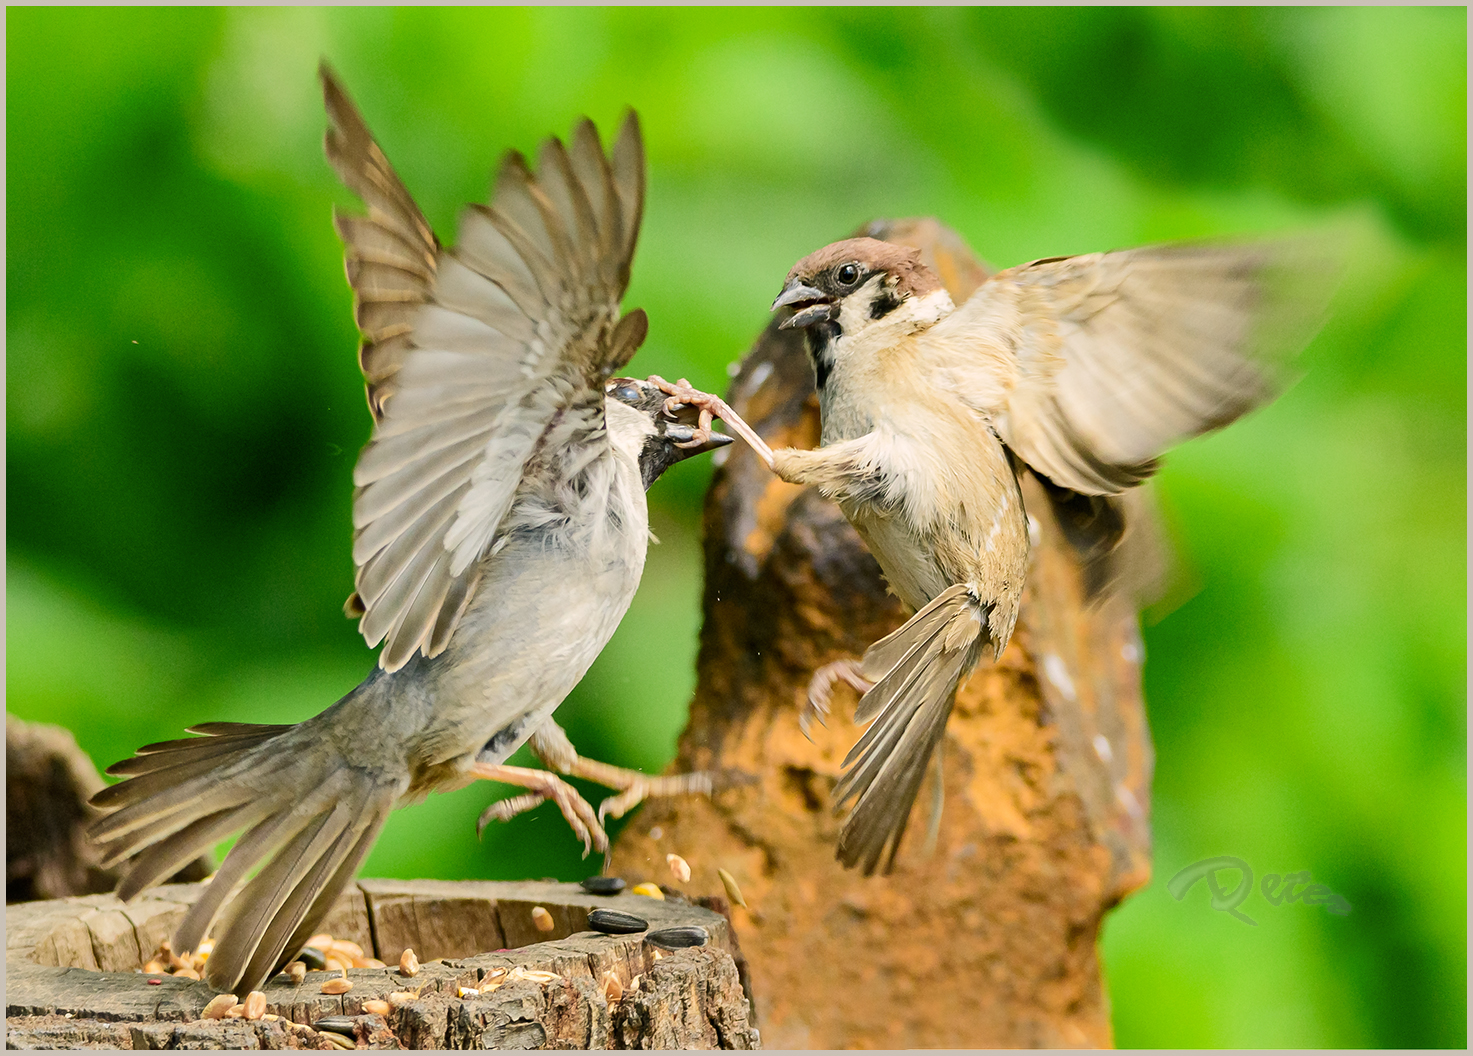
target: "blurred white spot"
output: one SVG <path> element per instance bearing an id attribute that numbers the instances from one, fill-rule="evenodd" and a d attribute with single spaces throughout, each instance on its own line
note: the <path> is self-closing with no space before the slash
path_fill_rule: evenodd
<path id="1" fill-rule="evenodd" d="M 1109 741 L 1101 734 L 1096 734 L 1093 740 L 1093 745 L 1097 754 L 1101 760 L 1107 763 L 1111 762 L 1113 758 L 1113 753 Z"/>
<path id="2" fill-rule="evenodd" d="M 1123 783 L 1117 786 L 1117 799 L 1133 818 L 1140 818 L 1144 814 L 1139 802 L 1133 794 Z"/>
<path id="3" fill-rule="evenodd" d="M 1068 701 L 1072 702 L 1077 699 L 1076 689 L 1064 663 L 1057 654 L 1049 653 L 1044 658 L 1044 672 L 1049 681 L 1055 685 Z"/>
<path id="4" fill-rule="evenodd" d="M 1031 545 L 1036 546 L 1040 544 L 1041 540 L 1041 530 L 1037 520 L 1031 515 L 1027 515 L 1028 536 Z"/>
<path id="5" fill-rule="evenodd" d="M 1139 662 L 1142 658 L 1142 648 L 1136 642 L 1128 641 L 1121 646 L 1121 654 L 1124 659 L 1132 663 Z"/>
<path id="6" fill-rule="evenodd" d="M 750 394 L 758 390 L 771 374 L 773 370 L 772 362 L 763 362 L 755 368 L 748 383 L 747 390 Z"/>
<path id="7" fill-rule="evenodd" d="M 731 447 L 727 446 L 716 450 L 712 455 L 712 464 L 718 467 L 722 466 L 730 455 Z"/>
<path id="8" fill-rule="evenodd" d="M 660 840 L 663 836 L 663 829 L 658 826 L 650 828 L 648 835 L 652 840 Z"/>
<path id="9" fill-rule="evenodd" d="M 728 378 L 735 378 L 740 371 L 741 367 L 740 361 L 735 360 L 728 363 L 725 368 Z"/>

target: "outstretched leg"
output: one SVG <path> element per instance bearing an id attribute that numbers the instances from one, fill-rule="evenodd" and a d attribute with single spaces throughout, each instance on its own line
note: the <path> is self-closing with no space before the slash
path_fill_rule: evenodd
<path id="1" fill-rule="evenodd" d="M 808 699 L 799 716 L 800 728 L 804 735 L 811 740 L 810 728 L 813 719 L 817 718 L 820 723 L 826 725 L 825 716 L 829 713 L 832 690 L 836 683 L 841 681 L 849 685 L 862 695 L 874 685 L 861 674 L 861 660 L 854 658 L 844 658 L 824 665 L 814 672 L 808 688 Z"/>
<path id="2" fill-rule="evenodd" d="M 476 777 L 530 789 L 528 793 L 493 803 L 482 813 L 477 823 L 477 838 L 492 820 L 507 820 L 550 799 L 556 803 L 565 819 L 584 846 L 584 857 L 595 847 L 602 853 L 609 849 L 608 839 L 600 820 L 586 800 L 571 786 L 556 775 L 547 771 L 502 765 L 495 766 L 477 763 L 471 768 Z"/>

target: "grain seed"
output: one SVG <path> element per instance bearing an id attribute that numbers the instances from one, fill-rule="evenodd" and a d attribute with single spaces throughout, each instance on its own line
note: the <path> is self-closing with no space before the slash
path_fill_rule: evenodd
<path id="1" fill-rule="evenodd" d="M 633 934 L 647 930 L 649 926 L 648 921 L 633 914 L 607 909 L 595 909 L 588 914 L 588 924 L 591 929 L 606 934 Z"/>
<path id="2" fill-rule="evenodd" d="M 213 998 L 204 1008 L 201 1014 L 202 1018 L 208 1020 L 218 1020 L 223 1018 L 228 1010 L 238 1002 L 234 994 L 220 994 Z"/>
<path id="3" fill-rule="evenodd" d="M 419 971 L 420 963 L 412 948 L 406 948 L 401 954 L 399 962 L 399 971 L 401 975 L 412 977 Z"/>
<path id="4" fill-rule="evenodd" d="M 358 1047 L 353 1039 L 331 1032 L 318 1035 L 326 1039 L 333 1048 L 343 1050 L 352 1050 Z"/>
<path id="5" fill-rule="evenodd" d="M 284 971 L 295 985 L 300 985 L 304 980 L 307 969 L 305 963 L 300 960 L 294 960 L 286 965 Z"/>
<path id="6" fill-rule="evenodd" d="M 679 883 L 688 883 L 691 878 L 691 871 L 687 862 L 679 855 L 672 853 L 666 855 L 666 862 L 672 874 Z"/>
<path id="7" fill-rule="evenodd" d="M 480 990 L 474 988 L 462 987 L 458 987 L 457 990 L 458 997 L 464 999 L 480 995 Z"/>
<path id="8" fill-rule="evenodd" d="M 555 923 L 551 915 L 548 910 L 541 906 L 534 906 L 531 911 L 531 917 L 537 929 L 542 932 L 548 932 L 554 929 Z"/>
<path id="9" fill-rule="evenodd" d="M 351 966 L 348 959 L 332 955 L 328 955 L 325 959 L 325 970 L 332 971 L 344 971 Z"/>
<path id="10" fill-rule="evenodd" d="M 718 868 L 718 875 L 732 904 L 747 908 L 746 903 L 734 877 L 726 869 Z"/>
<path id="11" fill-rule="evenodd" d="M 174 974 L 176 978 L 184 978 L 194 980 L 198 980 L 201 978 L 199 973 L 192 968 L 185 967 L 177 970 Z"/>
<path id="12" fill-rule="evenodd" d="M 396 991 L 388 994 L 387 999 L 390 1004 L 396 1007 L 410 1002 L 417 999 L 417 994 L 404 991 Z"/>
<path id="13" fill-rule="evenodd" d="M 143 965 L 142 971 L 146 974 L 164 974 L 167 970 L 165 965 L 156 960 L 151 960 Z"/>
<path id="14" fill-rule="evenodd" d="M 323 983 L 321 989 L 322 993 L 330 995 L 339 995 L 344 994 L 352 989 L 353 983 L 345 978 L 338 977 L 327 980 Z"/>
<path id="15" fill-rule="evenodd" d="M 601 988 L 607 1003 L 612 1004 L 616 1003 L 622 999 L 624 989 L 615 972 L 611 969 L 605 971 L 601 979 Z"/>
<path id="16" fill-rule="evenodd" d="M 383 1016 L 388 1016 L 391 1010 L 391 1006 L 387 1001 L 374 999 L 374 1000 L 364 1001 L 363 1008 L 366 1013 Z"/>
<path id="17" fill-rule="evenodd" d="M 653 883 L 646 882 L 636 885 L 632 890 L 632 894 L 653 898 L 659 900 L 664 900 L 665 896 L 659 887 Z"/>
<path id="18" fill-rule="evenodd" d="M 228 1018 L 232 1019 L 243 1018 L 245 1006 L 241 1003 L 235 1003 L 224 1013 L 224 1018 Z"/>
<path id="19" fill-rule="evenodd" d="M 555 973 L 538 970 L 531 970 L 517 965 L 508 975 L 508 981 L 515 980 L 521 980 L 535 982 L 542 984 L 560 981 L 562 977 Z"/>
<path id="20" fill-rule="evenodd" d="M 256 1020 L 261 1018 L 265 1013 L 267 1005 L 266 995 L 260 991 L 250 991 L 244 1003 L 244 1018 L 248 1020 Z"/>
<path id="21" fill-rule="evenodd" d="M 329 933 L 318 933 L 309 937 L 305 944 L 320 950 L 328 950 L 335 940 Z"/>

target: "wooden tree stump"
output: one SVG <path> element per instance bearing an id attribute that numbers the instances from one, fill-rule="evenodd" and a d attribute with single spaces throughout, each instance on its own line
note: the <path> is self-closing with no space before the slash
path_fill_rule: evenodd
<path id="1" fill-rule="evenodd" d="M 1095 944 L 1103 914 L 1149 878 L 1148 792 L 1153 758 L 1141 699 L 1141 645 L 1134 602 L 1123 589 L 1086 606 L 1080 558 L 1064 539 L 1036 478 L 1024 482 L 1034 552 L 1017 631 L 998 665 L 983 663 L 959 697 L 944 743 L 944 805 L 934 851 L 925 848 L 932 793 L 923 788 L 893 875 L 866 878 L 834 861 L 839 823 L 829 806 L 842 759 L 858 737 L 849 690 L 836 692 L 837 713 L 807 741 L 797 720 L 813 670 L 841 656 L 857 656 L 907 615 L 885 588 L 878 566 L 834 504 L 770 475 L 744 445 L 735 445 L 714 480 L 705 505 L 705 588 L 698 685 L 673 769 L 732 769 L 756 776 L 756 783 L 700 799 L 651 803 L 626 829 L 615 848 L 614 871 L 650 874 L 672 850 L 693 864 L 698 889 L 716 889 L 718 866 L 735 876 L 750 909 L 733 909 L 767 1045 L 793 1048 L 1059 1046 L 1108 1046 L 1112 1037 Z M 768 327 L 744 360 L 731 388 L 730 403 L 774 446 L 815 447 L 819 433 L 816 395 L 799 333 Z M 872 224 L 865 232 L 918 246 L 959 303 L 988 274 L 955 234 L 930 220 Z M 1136 540 L 1148 522 L 1132 507 Z"/>
<path id="2" fill-rule="evenodd" d="M 361 880 L 341 898 L 322 928 L 335 937 L 355 942 L 392 967 L 348 970 L 352 990 L 336 997 L 321 990 L 338 972 L 308 972 L 301 985 L 279 974 L 264 988 L 270 1020 L 203 1020 L 200 1013 L 215 994 L 203 981 L 136 973 L 203 889 L 202 885 L 160 886 L 128 906 L 108 894 L 8 906 L 6 913 L 7 1048 L 332 1048 L 324 1033 L 304 1028 L 329 1016 L 349 1016 L 356 1045 L 371 1048 L 756 1048 L 758 1041 L 733 957 L 733 939 L 725 917 L 687 902 L 628 895 L 593 897 L 574 884 Z M 657 950 L 642 934 L 610 936 L 588 930 L 588 913 L 601 906 L 640 915 L 654 930 L 691 924 L 707 929 L 707 945 L 671 951 Z M 411 979 L 395 968 L 405 946 L 415 949 L 423 965 Z M 363 1003 L 406 991 L 387 1016 L 365 1013 Z M 625 991 L 616 1001 L 607 1000 L 601 981 L 611 971 Z M 547 909 L 553 928 L 544 932 L 534 924 L 533 907 Z M 516 967 L 555 978 L 521 978 Z M 489 992 L 461 995 L 484 984 Z"/>

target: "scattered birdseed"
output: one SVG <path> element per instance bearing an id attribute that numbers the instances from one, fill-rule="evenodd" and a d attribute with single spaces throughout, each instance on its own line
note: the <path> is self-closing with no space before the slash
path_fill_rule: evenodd
<path id="1" fill-rule="evenodd" d="M 554 929 L 555 923 L 551 915 L 548 910 L 541 906 L 534 906 L 531 911 L 531 917 L 537 929 L 542 932 L 548 932 Z"/>
<path id="2" fill-rule="evenodd" d="M 267 1005 L 266 995 L 260 991 L 250 991 L 244 1003 L 243 1013 L 246 1020 L 259 1020 L 265 1013 Z"/>
<path id="3" fill-rule="evenodd" d="M 614 910 L 596 909 L 589 913 L 588 924 L 591 929 L 607 934 L 633 934 L 648 930 L 649 922 L 635 915 Z"/>
<path id="4" fill-rule="evenodd" d="M 299 985 L 303 982 L 307 969 L 305 963 L 300 960 L 296 960 L 287 964 L 284 970 L 293 983 Z"/>
<path id="5" fill-rule="evenodd" d="M 322 984 L 321 992 L 330 995 L 339 995 L 347 993 L 353 986 L 352 982 L 344 978 L 338 977 L 327 980 Z"/>
<path id="6" fill-rule="evenodd" d="M 224 1018 L 236 1019 L 244 1017 L 244 1009 L 245 1007 L 243 1003 L 235 1003 L 224 1013 Z"/>
<path id="7" fill-rule="evenodd" d="M 513 968 L 507 977 L 507 981 L 518 980 L 535 982 L 543 984 L 560 981 L 562 977 L 555 973 L 537 970 L 531 970 L 518 966 Z"/>
<path id="8" fill-rule="evenodd" d="M 591 876 L 580 882 L 580 886 L 589 893 L 599 895 L 615 895 L 623 891 L 626 886 L 625 881 L 619 877 L 603 876 Z"/>
<path id="9" fill-rule="evenodd" d="M 746 903 L 734 877 L 726 869 L 718 868 L 718 875 L 730 901 L 734 904 L 746 908 Z"/>
<path id="10" fill-rule="evenodd" d="M 480 990 L 475 988 L 461 987 L 457 987 L 457 993 L 458 997 L 464 999 L 480 995 Z"/>
<path id="11" fill-rule="evenodd" d="M 611 969 L 605 971 L 601 979 L 601 988 L 607 1003 L 611 1004 L 616 1003 L 622 999 L 624 989 L 615 972 Z"/>
<path id="12" fill-rule="evenodd" d="M 664 900 L 664 894 L 656 884 L 647 882 L 636 885 L 632 890 L 633 894 L 654 898 L 658 900 Z"/>
<path id="13" fill-rule="evenodd" d="M 411 1002 L 417 998 L 417 994 L 404 991 L 396 991 L 388 994 L 387 999 L 391 1006 L 397 1006 Z"/>
<path id="14" fill-rule="evenodd" d="M 356 1035 L 354 1021 L 349 1017 L 336 1015 L 320 1018 L 312 1024 L 313 1028 L 320 1033 L 329 1032 L 352 1038 Z"/>
<path id="15" fill-rule="evenodd" d="M 202 1011 L 201 1018 L 209 1020 L 218 1020 L 223 1018 L 228 1010 L 238 1002 L 234 994 L 220 994 L 213 998 L 207 1004 Z"/>
<path id="16" fill-rule="evenodd" d="M 666 860 L 672 874 L 679 883 L 688 883 L 691 878 L 691 871 L 687 862 L 679 855 L 672 853 L 666 855 Z"/>
<path id="17" fill-rule="evenodd" d="M 153 985 L 157 986 L 162 984 L 162 980 L 159 978 L 150 978 L 146 980 L 148 985 Z"/>
<path id="18" fill-rule="evenodd" d="M 142 971 L 146 974 L 163 974 L 167 971 L 167 967 L 162 963 L 156 960 L 151 960 L 143 965 Z"/>
<path id="19" fill-rule="evenodd" d="M 376 999 L 363 1002 L 363 1009 L 366 1013 L 383 1016 L 389 1015 L 391 1008 L 390 1004 L 386 1001 Z"/>
<path id="20" fill-rule="evenodd" d="M 650 932 L 645 938 L 646 942 L 664 949 L 677 949 L 704 946 L 709 940 L 709 935 L 704 928 L 697 926 L 679 926 Z"/>
<path id="21" fill-rule="evenodd" d="M 198 980 L 201 978 L 198 972 L 192 968 L 188 967 L 184 967 L 177 970 L 174 974 L 176 978 L 184 978 L 194 980 Z"/>
<path id="22" fill-rule="evenodd" d="M 325 1038 L 333 1048 L 344 1050 L 356 1049 L 357 1045 L 353 1039 L 331 1032 L 320 1034 L 319 1037 Z"/>
<path id="23" fill-rule="evenodd" d="M 412 948 L 406 948 L 401 954 L 399 962 L 399 971 L 401 975 L 412 977 L 419 971 L 420 963 Z"/>
<path id="24" fill-rule="evenodd" d="M 309 970 L 324 970 L 326 966 L 324 950 L 307 944 L 299 953 L 298 959 L 302 961 Z"/>

